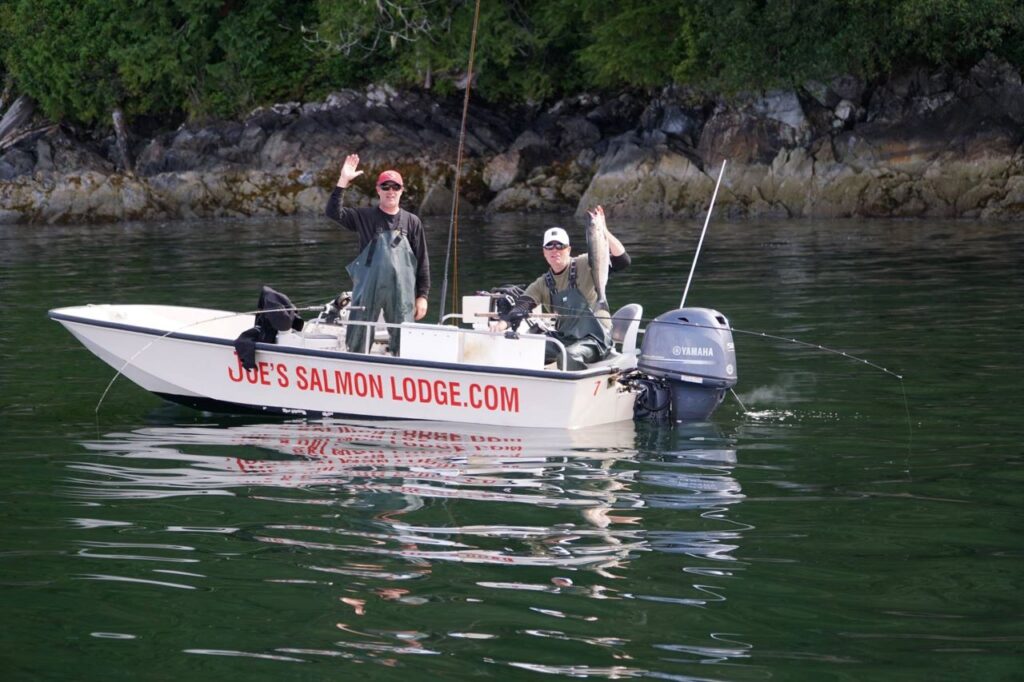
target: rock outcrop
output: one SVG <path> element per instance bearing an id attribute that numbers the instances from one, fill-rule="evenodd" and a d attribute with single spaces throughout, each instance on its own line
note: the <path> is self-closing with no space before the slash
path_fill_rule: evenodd
<path id="1" fill-rule="evenodd" d="M 1008 219 L 1024 217 L 1024 85 L 1017 69 L 990 57 L 966 73 L 913 71 L 872 89 L 849 76 L 792 90 L 723 99 L 672 86 L 650 98 L 628 93 L 616 97 L 576 96 L 544 109 L 471 106 L 460 184 L 460 210 L 498 212 L 546 211 L 579 212 L 600 203 L 616 215 L 685 218 L 704 213 L 722 160 L 729 162 L 717 204 L 730 217 L 958 217 Z M 0 222 L 50 223 L 320 213 L 344 154 L 358 150 L 367 178 L 387 166 L 399 169 L 407 183 L 406 204 L 425 215 L 451 211 L 462 102 L 375 86 L 363 92 L 344 90 L 316 103 L 286 103 L 255 111 L 243 121 L 223 121 L 130 140 L 135 172 L 122 172 L 113 135 L 100 139 L 33 117 L 31 102 L 20 97 L 0 122 Z M 349 192 L 349 202 L 367 205 L 373 198 L 372 180 L 363 180 Z"/>

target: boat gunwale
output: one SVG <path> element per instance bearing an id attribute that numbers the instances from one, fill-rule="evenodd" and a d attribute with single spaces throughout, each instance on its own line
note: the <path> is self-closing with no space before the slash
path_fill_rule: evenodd
<path id="1" fill-rule="evenodd" d="M 611 366 L 597 366 L 577 371 L 568 371 L 553 369 L 532 370 L 497 366 L 415 360 L 391 356 L 380 356 L 342 351 L 312 349 L 257 342 L 257 350 L 300 356 L 316 357 L 392 366 L 450 370 L 471 373 L 551 379 L 561 381 L 591 380 L 595 377 L 601 377 L 621 373 L 622 368 Z M 166 331 L 154 328 L 73 315 L 52 308 L 47 314 L 49 318 L 59 322 L 67 321 L 96 327 L 113 329 L 157 337 L 234 347 L 234 340 L 175 331 Z"/>

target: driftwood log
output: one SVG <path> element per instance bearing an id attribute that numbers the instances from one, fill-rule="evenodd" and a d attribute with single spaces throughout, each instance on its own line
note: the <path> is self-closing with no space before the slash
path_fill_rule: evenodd
<path id="1" fill-rule="evenodd" d="M 17 134 L 20 128 L 30 121 L 35 111 L 35 102 L 29 97 L 22 95 L 15 100 L 0 121 L 0 151 L 14 143 L 14 138 L 21 139 Z"/>

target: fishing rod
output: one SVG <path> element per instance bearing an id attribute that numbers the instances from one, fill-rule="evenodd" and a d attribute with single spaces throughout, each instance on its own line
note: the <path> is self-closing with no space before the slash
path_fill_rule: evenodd
<path id="1" fill-rule="evenodd" d="M 678 308 L 683 308 L 693 276 L 700 251 L 708 226 L 725 168 L 727 161 L 723 159 L 722 165 L 718 177 L 698 244 L 680 303 Z"/>
<path id="2" fill-rule="evenodd" d="M 447 297 L 449 262 L 452 256 L 453 244 L 453 233 L 455 243 L 454 268 L 457 274 L 458 262 L 458 211 L 462 163 L 465 142 L 468 113 L 468 109 L 473 77 L 473 67 L 477 36 L 480 11 L 480 0 L 476 0 L 472 29 L 470 50 L 467 69 L 467 75 L 457 153 L 455 175 L 453 186 L 453 196 L 452 209 L 447 243 L 445 263 L 439 306 L 439 322 L 445 318 L 445 301 Z M 458 280 L 456 275 L 455 282 L 455 288 L 452 295 L 454 308 L 457 295 Z"/>

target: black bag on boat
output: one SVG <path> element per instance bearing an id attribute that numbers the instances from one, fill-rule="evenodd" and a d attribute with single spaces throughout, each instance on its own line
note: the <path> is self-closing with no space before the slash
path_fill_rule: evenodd
<path id="1" fill-rule="evenodd" d="M 518 300 L 525 295 L 525 290 L 520 286 L 512 284 L 506 284 L 501 286 L 492 288 L 490 291 L 494 299 L 495 312 L 503 315 L 507 315 Z"/>
<path id="2" fill-rule="evenodd" d="M 279 332 L 291 330 L 300 331 L 304 325 L 304 321 L 295 309 L 295 307 L 287 296 L 269 287 L 263 285 L 257 305 L 258 312 L 255 318 L 255 326 L 245 331 L 237 337 L 234 343 L 235 350 L 245 370 L 253 370 L 256 366 L 255 359 L 256 343 L 275 343 Z"/>
<path id="3" fill-rule="evenodd" d="M 503 320 L 509 324 L 509 328 L 513 331 L 517 330 L 523 319 L 528 316 L 529 311 L 536 306 L 536 302 L 531 298 L 525 296 L 525 290 L 520 286 L 512 284 L 506 284 L 490 290 L 493 311 L 499 315 L 499 319 Z"/>

